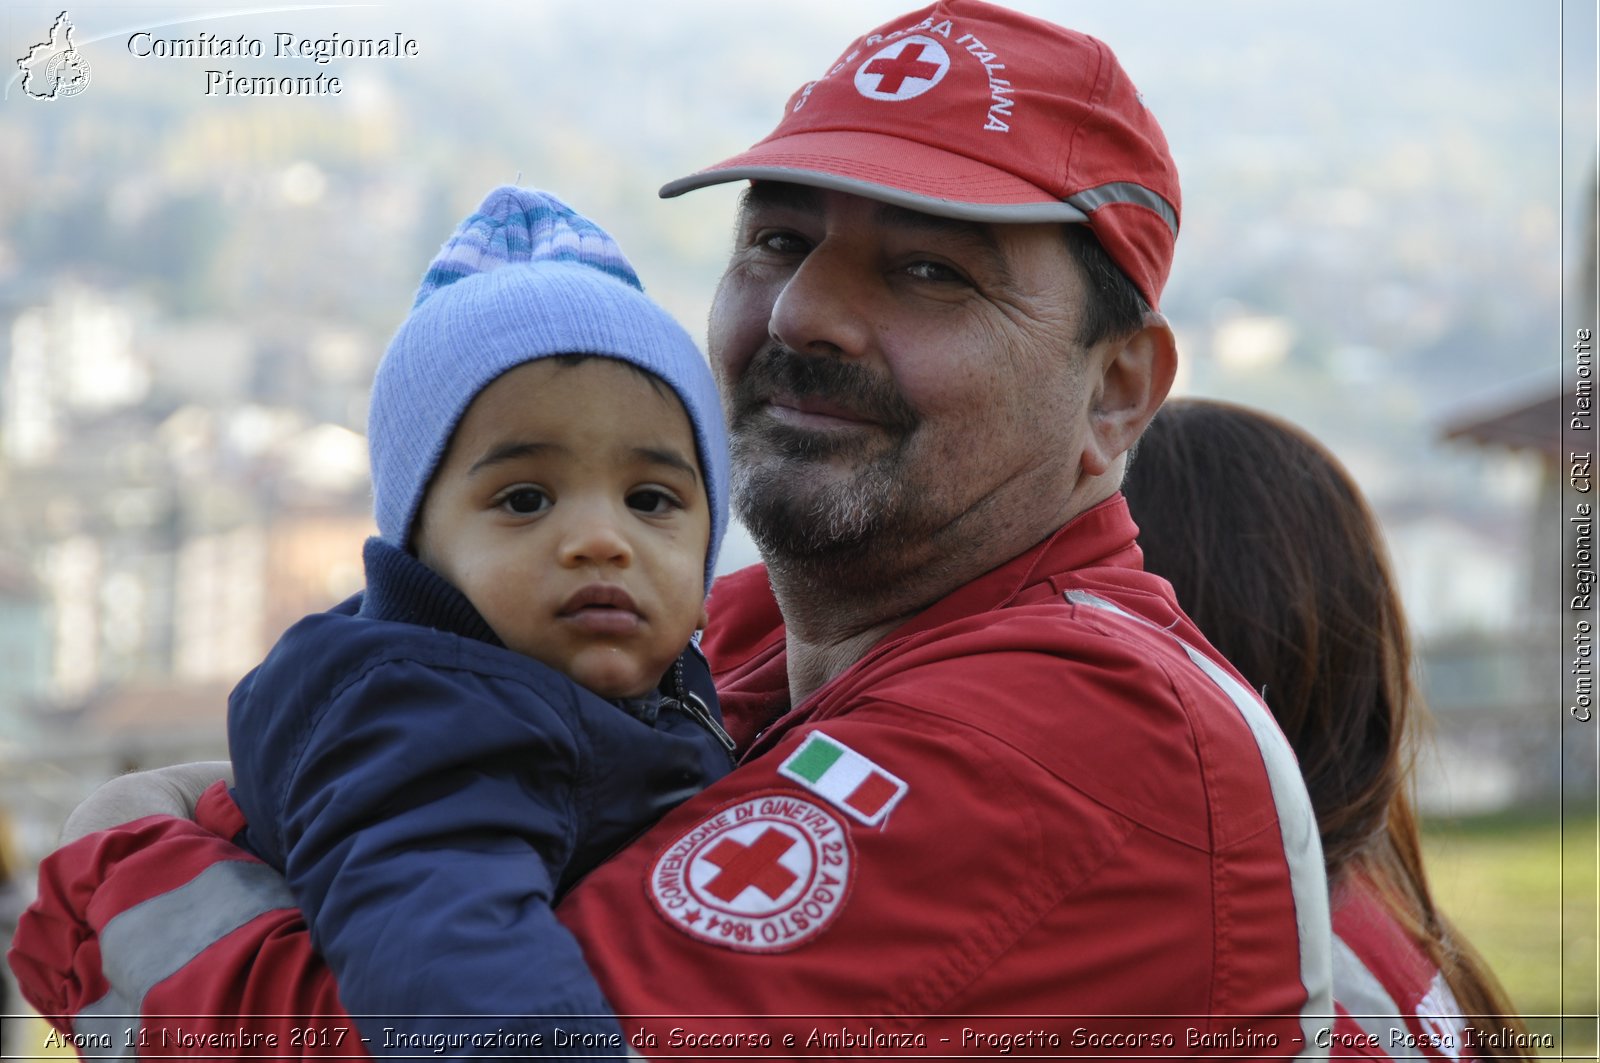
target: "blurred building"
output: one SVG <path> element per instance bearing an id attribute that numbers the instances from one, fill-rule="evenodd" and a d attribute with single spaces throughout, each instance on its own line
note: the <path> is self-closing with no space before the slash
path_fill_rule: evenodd
<path id="1" fill-rule="evenodd" d="M 1574 755 L 1564 735 L 1568 719 L 1564 699 L 1571 649 L 1564 636 L 1571 610 L 1567 589 L 1568 518 L 1578 501 L 1595 501 L 1594 488 L 1573 483 L 1572 453 L 1593 454 L 1595 434 L 1592 427 L 1574 448 L 1568 429 L 1579 386 L 1573 356 L 1563 343 L 1562 364 L 1488 400 L 1460 409 L 1443 424 L 1443 437 L 1471 446 L 1525 455 L 1538 464 L 1539 487 L 1523 520 L 1518 583 L 1503 595 L 1502 621 L 1492 627 L 1429 640 L 1420 657 L 1426 693 L 1438 720 L 1439 761 L 1424 767 L 1436 805 L 1462 810 L 1520 802 L 1546 802 L 1556 797 L 1564 784 L 1569 793 L 1593 795 L 1596 782 L 1593 756 Z M 1575 233 L 1582 252 L 1562 332 L 1567 338 L 1596 325 L 1600 195 L 1594 195 Z"/>
<path id="2" fill-rule="evenodd" d="M 0 656 L 0 808 L 12 808 L 26 850 L 44 852 L 65 814 L 96 783 L 123 770 L 225 756 L 226 694 L 292 621 L 340 601 L 361 586 L 360 547 L 371 526 L 365 444 L 358 432 L 317 418 L 320 411 L 360 409 L 369 357 L 358 334 L 299 321 L 301 372 L 277 372 L 295 358 L 264 359 L 257 336 L 282 336 L 289 323 L 258 329 L 225 319 L 175 320 L 153 311 L 137 298 L 75 283 L 0 305 Z"/>

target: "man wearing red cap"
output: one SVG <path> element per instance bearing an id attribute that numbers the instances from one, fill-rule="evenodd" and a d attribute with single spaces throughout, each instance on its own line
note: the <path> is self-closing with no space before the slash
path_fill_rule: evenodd
<path id="1" fill-rule="evenodd" d="M 559 911 L 642 1056 L 927 1054 L 1304 1056 L 1323 1053 L 1331 1013 L 1326 890 L 1314 819 L 1291 754 L 1263 707 L 1179 610 L 1165 582 L 1145 573 L 1119 487 L 1127 452 L 1164 398 L 1175 372 L 1175 344 L 1157 307 L 1179 227 L 1179 181 L 1162 133 L 1108 48 L 1094 39 L 976 0 L 950 0 L 894 20 L 854 42 L 822 77 L 796 91 L 777 130 L 745 153 L 664 187 L 667 196 L 717 182 L 747 181 L 732 258 L 714 301 L 708 341 L 730 419 L 737 507 L 766 561 L 717 583 L 705 645 L 742 761 L 578 884 Z M 238 813 L 213 789 L 196 823 L 158 818 L 86 838 L 56 856 L 61 906 L 82 930 L 55 997 L 69 1014 L 121 1000 L 151 1039 L 189 1023 L 277 1036 L 276 1054 L 404 1053 L 406 1046 L 333 1044 L 285 1016 L 336 1013 L 336 994 L 291 910 L 193 890 L 187 909 L 236 915 L 199 933 L 133 918 L 136 904 L 187 890 L 227 858 Z M 493 1021 L 463 1019 L 464 1053 L 519 1052 L 492 1043 Z M 595 1053 L 597 1047 L 551 1045 L 538 1054 Z M 150 958 L 158 934 L 170 934 L 162 963 Z M 152 889 L 155 861 L 172 870 Z"/>

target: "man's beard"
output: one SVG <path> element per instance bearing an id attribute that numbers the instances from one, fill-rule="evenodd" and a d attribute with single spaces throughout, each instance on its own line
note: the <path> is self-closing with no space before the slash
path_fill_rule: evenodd
<path id="1" fill-rule="evenodd" d="M 853 362 L 803 355 L 775 344 L 758 353 L 729 393 L 734 508 L 769 564 L 797 563 L 842 571 L 867 556 L 887 561 L 894 551 L 926 533 L 925 491 L 919 490 L 908 453 L 920 419 L 889 382 Z M 826 401 L 878 426 L 870 431 L 833 433 L 808 431 L 772 421 L 764 411 L 766 401 L 776 393 Z"/>

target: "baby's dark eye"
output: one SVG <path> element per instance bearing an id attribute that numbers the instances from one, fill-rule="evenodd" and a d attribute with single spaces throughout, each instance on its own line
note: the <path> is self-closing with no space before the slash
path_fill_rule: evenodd
<path id="1" fill-rule="evenodd" d="M 519 487 L 507 492 L 501 498 L 498 504 L 509 512 L 519 515 L 532 515 L 540 512 L 549 507 L 550 503 L 549 497 L 543 490 L 532 487 Z"/>
<path id="2" fill-rule="evenodd" d="M 631 492 L 626 499 L 627 505 L 635 511 L 650 515 L 661 515 L 681 506 L 677 498 L 664 490 L 653 488 L 645 488 Z"/>

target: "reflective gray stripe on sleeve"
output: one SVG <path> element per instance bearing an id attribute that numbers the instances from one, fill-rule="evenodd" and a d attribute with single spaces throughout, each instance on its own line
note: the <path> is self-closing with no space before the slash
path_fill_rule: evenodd
<path id="1" fill-rule="evenodd" d="M 1175 210 L 1165 198 L 1147 187 L 1131 182 L 1115 182 L 1082 191 L 1064 198 L 1066 202 L 1087 214 L 1091 214 L 1103 206 L 1118 204 L 1131 204 L 1145 207 L 1160 215 L 1176 238 L 1178 230 L 1178 218 Z"/>
<path id="2" fill-rule="evenodd" d="M 1391 996 L 1355 953 L 1342 939 L 1336 935 L 1332 938 L 1334 998 L 1346 1009 L 1365 1032 L 1379 1039 L 1377 1043 L 1387 1050 L 1391 1044 L 1390 1031 L 1396 1029 L 1405 1030 L 1405 1023 Z"/>
<path id="3" fill-rule="evenodd" d="M 141 1025 L 137 1010 L 116 988 L 112 988 L 104 997 L 82 1009 L 73 1021 L 73 1031 L 78 1041 L 78 1051 L 81 1058 L 106 1059 L 122 1059 L 135 1057 L 133 1045 Z"/>
<path id="4" fill-rule="evenodd" d="M 1223 668 L 1170 632 L 1086 591 L 1068 590 L 1064 596 L 1070 603 L 1105 610 L 1163 633 L 1179 645 L 1194 664 L 1232 701 L 1249 727 L 1261 754 L 1278 817 L 1283 847 L 1290 871 L 1290 882 L 1299 939 L 1301 978 L 1308 997 L 1300 1015 L 1305 1044 L 1298 1058 L 1324 1058 L 1326 1051 L 1315 1048 L 1317 1033 L 1326 1029 L 1334 1013 L 1332 993 L 1332 933 L 1325 867 L 1314 812 L 1294 753 L 1266 706 Z"/>
<path id="5" fill-rule="evenodd" d="M 174 974 L 216 941 L 268 911 L 296 907 L 282 875 L 263 863 L 231 860 L 211 865 L 182 886 L 131 907 L 110 920 L 99 935 L 103 974 L 134 1015 L 141 1014 L 144 998 L 153 987 Z"/>

